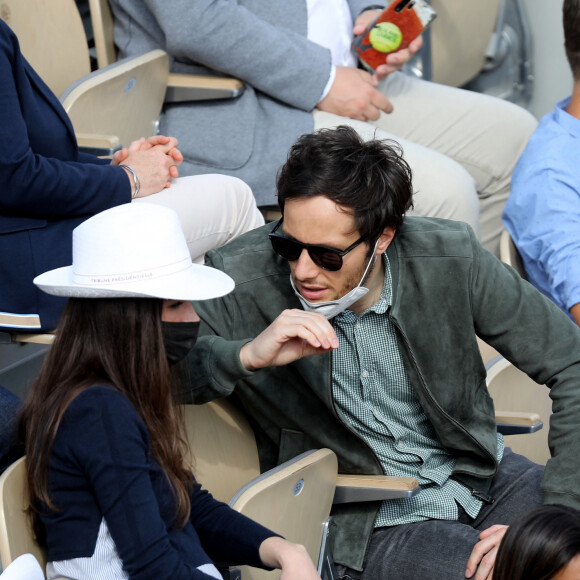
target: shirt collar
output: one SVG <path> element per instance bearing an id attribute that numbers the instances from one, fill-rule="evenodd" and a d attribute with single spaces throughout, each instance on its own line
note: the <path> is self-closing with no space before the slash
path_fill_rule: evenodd
<path id="1" fill-rule="evenodd" d="M 571 96 L 558 102 L 554 111 L 554 118 L 557 123 L 572 135 L 580 139 L 580 120 L 568 113 L 565 109 L 570 104 Z"/>
<path id="2" fill-rule="evenodd" d="M 384 281 L 383 286 L 379 300 L 372 306 L 367 311 L 372 311 L 378 314 L 382 314 L 386 313 L 392 304 L 392 279 L 389 261 L 385 252 L 383 256 L 385 271 Z"/>

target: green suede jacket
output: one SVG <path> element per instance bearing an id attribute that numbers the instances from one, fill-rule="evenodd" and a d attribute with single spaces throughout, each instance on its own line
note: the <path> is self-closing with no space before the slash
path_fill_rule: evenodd
<path id="1" fill-rule="evenodd" d="M 479 336 L 540 384 L 550 386 L 554 413 L 550 421 L 549 443 L 552 455 L 544 472 L 543 487 L 547 502 L 580 506 L 580 329 L 550 301 L 479 245 L 469 227 L 462 223 L 426 218 L 406 218 L 387 251 L 393 278 L 393 301 L 390 313 L 397 329 L 399 347 L 414 389 L 444 448 L 456 455 L 454 476 L 471 488 L 486 492 L 497 470 L 494 407 L 486 387 L 486 374 L 475 336 Z M 199 403 L 234 394 L 253 420 L 263 469 L 268 469 L 308 449 L 330 447 L 337 454 L 341 473 L 383 474 L 378 458 L 340 415 L 333 401 L 331 355 L 310 356 L 289 365 L 248 372 L 241 365 L 238 352 L 243 344 L 261 332 L 286 308 L 301 308 L 289 284 L 290 266 L 273 252 L 267 236 L 271 224 L 244 235 L 207 255 L 206 263 L 228 273 L 236 281 L 236 290 L 224 298 L 194 304 L 202 320 L 202 336 L 190 356 L 193 380 L 187 399 Z M 335 561 L 362 570 L 378 503 L 345 505 L 333 511 Z"/>

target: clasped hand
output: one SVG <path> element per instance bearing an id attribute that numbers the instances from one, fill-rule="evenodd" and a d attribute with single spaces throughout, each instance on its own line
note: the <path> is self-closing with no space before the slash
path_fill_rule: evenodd
<path id="1" fill-rule="evenodd" d="M 178 166 L 183 162 L 183 156 L 177 147 L 178 143 L 176 138 L 158 135 L 147 138 L 142 138 L 132 142 L 129 146 L 115 153 L 111 162 L 112 165 L 126 164 L 131 166 L 137 174 L 141 185 L 139 197 L 150 195 L 170 186 L 171 180 L 178 177 Z"/>

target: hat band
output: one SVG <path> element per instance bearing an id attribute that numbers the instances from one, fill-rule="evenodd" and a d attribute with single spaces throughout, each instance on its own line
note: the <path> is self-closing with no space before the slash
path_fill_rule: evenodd
<path id="1" fill-rule="evenodd" d="M 123 273 L 109 274 L 81 274 L 73 271 L 73 281 L 75 285 L 82 286 L 112 286 L 142 282 L 154 279 L 158 279 L 184 271 L 191 267 L 191 260 L 188 255 L 186 258 L 174 263 L 149 269 Z"/>

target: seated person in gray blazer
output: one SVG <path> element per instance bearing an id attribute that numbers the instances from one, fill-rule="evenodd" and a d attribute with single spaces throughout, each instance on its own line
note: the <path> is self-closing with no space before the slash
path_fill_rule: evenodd
<path id="1" fill-rule="evenodd" d="M 160 126 L 163 132 L 177 136 L 185 159 L 182 169 L 185 175 L 218 171 L 242 178 L 252 187 L 259 205 L 275 204 L 275 177 L 291 145 L 304 132 L 350 123 L 365 138 L 397 138 L 414 173 L 415 213 L 467 221 L 488 249 L 497 253 L 501 226 L 501 213 L 509 192 L 512 169 L 537 123 L 531 115 L 519 107 L 496 98 L 411 78 L 396 71 L 421 45 L 420 39 L 407 50 L 390 54 L 374 76 L 360 69 L 350 47 L 354 33 L 360 33 L 387 3 L 383 0 L 260 0 L 226 0 L 214 3 L 208 0 L 111 0 L 115 21 L 115 39 L 121 56 L 135 55 L 160 47 L 172 56 L 172 71 L 207 73 L 209 68 L 244 80 L 247 89 L 238 99 L 168 106 Z"/>

